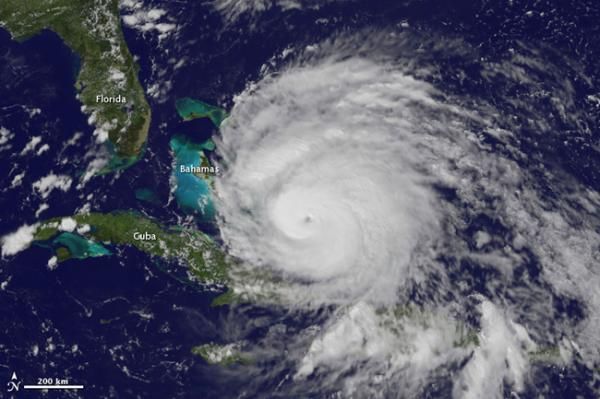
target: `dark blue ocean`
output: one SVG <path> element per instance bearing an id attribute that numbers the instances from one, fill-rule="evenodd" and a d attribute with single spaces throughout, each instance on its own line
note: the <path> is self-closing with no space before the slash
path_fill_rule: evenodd
<path id="1" fill-rule="evenodd" d="M 430 0 L 409 2 L 385 1 L 352 1 L 326 2 L 322 7 L 284 12 L 277 8 L 266 11 L 256 22 L 245 16 L 228 28 L 209 3 L 193 1 L 144 1 L 164 9 L 179 22 L 176 39 L 166 42 L 124 26 L 125 40 L 141 67 L 139 78 L 146 89 L 160 77 L 172 83 L 168 93 L 159 99 L 149 98 L 153 117 L 146 151 L 139 162 L 124 171 L 94 178 L 78 191 L 75 187 L 95 150 L 92 131 L 77 99 L 74 85 L 80 61 L 53 32 L 45 31 L 21 43 L 12 40 L 7 32 L 0 28 L 0 125 L 15 133 L 8 148 L 0 151 L 0 236 L 41 219 L 74 214 L 87 202 L 93 211 L 137 210 L 166 224 L 192 224 L 213 235 L 215 226 L 184 211 L 170 197 L 172 164 L 169 143 L 174 134 L 184 134 L 200 142 L 218 133 L 209 120 L 181 122 L 174 108 L 177 98 L 191 97 L 229 109 L 235 95 L 260 74 L 261 65 L 291 45 L 304 46 L 324 39 L 335 33 L 390 26 L 406 21 L 422 31 L 433 29 L 461 37 L 478 48 L 491 60 L 517 41 L 537 40 L 556 47 L 581 60 L 589 77 L 600 82 L 600 11 L 593 1 L 524 1 L 511 8 L 502 1 L 467 1 L 447 2 Z M 113 248 L 114 256 L 81 260 L 67 260 L 54 270 L 48 269 L 49 250 L 35 245 L 15 256 L 0 260 L 0 283 L 7 282 L 0 292 L 0 385 L 9 380 L 13 371 L 28 384 L 42 377 L 68 378 L 71 383 L 85 384 L 85 391 L 60 393 L 20 392 L 18 398 L 192 398 L 287 397 L 277 389 L 291 367 L 283 349 L 260 364 L 220 369 L 191 354 L 193 346 L 211 342 L 220 343 L 263 338 L 274 324 L 286 325 L 289 335 L 323 319 L 321 314 L 291 315 L 280 309 L 265 309 L 247 305 L 235 308 L 210 306 L 211 301 L 223 291 L 209 291 L 188 280 L 182 265 L 161 263 L 131 248 Z M 560 166 L 592 189 L 600 190 L 600 158 L 596 149 L 600 140 L 600 127 L 589 126 L 589 135 L 581 138 L 575 130 L 566 141 L 558 134 L 535 142 L 524 135 L 521 149 Z M 593 398 L 593 376 L 585 368 L 567 369 L 548 367 L 536 379 L 550 386 L 545 398 Z M 457 82 L 452 70 L 477 71 L 476 61 L 445 59 L 440 78 L 448 92 L 484 97 L 492 95 L 489 88 L 477 81 Z M 50 173 L 71 175 L 73 183 L 68 191 L 55 190 L 45 199 L 32 189 L 32 184 Z M 20 153 L 33 136 L 41 136 L 50 149 L 40 155 Z M 448 381 L 423 393 L 428 398 L 448 397 Z M 583 309 L 575 300 L 559 302 L 575 321 Z M 134 193 L 140 189 L 151 190 L 157 201 L 140 201 Z M 524 10 L 545 11 L 552 19 L 524 17 Z M 325 397 L 327 392 L 308 391 L 299 397 Z M 14 177 L 25 171 L 20 187 L 10 188 Z M 187 59 L 183 67 L 174 70 L 172 60 Z M 313 24 L 320 16 L 336 23 Z M 36 212 L 44 202 L 50 206 L 36 218 Z M 527 389 L 520 397 L 536 397 L 536 392 Z M 72 145 L 64 145 L 79 132 L 81 137 Z M 474 280 L 488 278 L 475 272 Z M 491 224 L 491 220 L 479 220 L 474 223 Z"/>

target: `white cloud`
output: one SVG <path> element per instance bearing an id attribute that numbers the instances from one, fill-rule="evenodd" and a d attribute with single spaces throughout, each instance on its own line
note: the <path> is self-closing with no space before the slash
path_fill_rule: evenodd
<path id="1" fill-rule="evenodd" d="M 77 222 L 72 218 L 70 217 L 62 218 L 59 226 L 59 230 L 64 231 L 70 232 L 74 231 L 77 226 Z"/>
<path id="2" fill-rule="evenodd" d="M 22 179 L 24 178 L 25 174 L 24 170 L 23 172 L 14 176 L 11 182 L 11 188 L 14 188 L 20 186 L 22 183 Z"/>
<path id="3" fill-rule="evenodd" d="M 172 80 L 159 80 L 147 87 L 147 94 L 159 102 L 164 103 L 168 98 L 168 94 L 172 88 Z"/>
<path id="4" fill-rule="evenodd" d="M 257 301 L 274 302 L 291 310 L 335 309 L 321 332 L 304 347 L 300 338 L 293 343 L 302 348 L 289 356 L 299 359 L 296 378 L 317 374 L 313 381 L 324 381 L 336 389 L 341 385 L 358 397 L 386 397 L 386 389 L 401 383 L 413 387 L 427 382 L 426 374 L 440 364 L 456 382 L 455 397 L 501 397 L 506 386 L 517 393 L 526 387 L 536 345 L 552 349 L 554 362 L 569 362 L 575 352 L 592 371 L 600 364 L 600 276 L 598 272 L 600 232 L 600 195 L 572 178 L 537 169 L 539 162 L 518 162 L 527 158 L 515 141 L 523 128 L 510 115 L 479 98 L 456 98 L 435 88 L 439 65 L 428 65 L 427 42 L 397 34 L 361 36 L 364 41 L 338 39 L 317 44 L 269 75 L 277 63 L 263 67 L 263 76 L 236 97 L 229 119 L 223 124 L 218 149 L 224 172 L 215 180 L 220 230 L 227 247 L 241 262 L 239 276 L 232 270 L 233 289 Z M 415 293 L 434 316 L 451 304 L 456 315 L 469 314 L 473 294 L 485 292 L 488 298 L 479 298 L 480 322 L 479 345 L 471 341 L 454 346 L 442 340 L 454 331 L 442 323 L 424 329 L 416 320 L 403 318 L 396 324 L 383 315 Z M 555 319 L 554 301 L 557 295 L 575 299 L 584 310 L 584 320 L 579 323 L 569 315 Z M 543 133 L 551 128 L 547 114 L 512 96 L 511 104 L 529 117 Z M 481 68 L 489 68 L 520 85 L 531 85 L 536 74 L 483 63 Z M 464 48 L 465 43 L 428 43 L 437 50 Z M 418 333 L 398 338 L 389 332 L 389 323 L 399 330 L 407 328 Z M 501 228 L 477 227 L 479 217 L 493 219 Z M 555 80 L 565 87 L 563 111 L 572 103 L 563 77 Z M 507 151 L 497 151 L 487 143 L 492 135 Z M 562 118 L 583 118 L 575 112 L 561 112 Z M 545 183 L 560 195 L 548 197 Z M 389 43 L 393 57 L 383 56 Z M 549 68 L 529 61 L 530 68 Z M 455 364 L 466 364 L 461 371 L 456 371 Z"/>
<path id="5" fill-rule="evenodd" d="M 280 0 L 276 1 L 266 0 L 215 0 L 214 3 L 215 8 L 229 21 L 232 22 L 236 20 L 242 15 L 247 14 L 251 16 L 255 16 L 273 7 L 277 7 L 283 9 L 288 9 L 301 8 L 301 2 L 296 0 Z"/>
<path id="6" fill-rule="evenodd" d="M 491 242 L 491 237 L 487 232 L 483 231 L 478 231 L 475 235 L 475 240 L 476 246 L 477 248 L 481 248 Z"/>
<path id="7" fill-rule="evenodd" d="M 165 23 L 158 23 L 160 24 L 156 24 L 155 28 L 162 34 L 166 34 L 176 29 L 177 26 L 175 24 Z"/>
<path id="8" fill-rule="evenodd" d="M 20 155 L 24 155 L 35 150 L 39 143 L 40 144 L 42 140 L 42 136 L 33 136 L 23 149 L 20 154 Z"/>
<path id="9" fill-rule="evenodd" d="M 166 11 L 161 9 L 150 9 L 146 14 L 147 18 L 151 20 L 157 20 L 161 18 L 162 16 L 166 15 Z"/>
<path id="10" fill-rule="evenodd" d="M 38 156 L 49 150 L 49 148 L 50 148 L 48 144 L 44 144 L 37 150 L 36 155 L 38 155 Z"/>
<path id="11" fill-rule="evenodd" d="M 28 113 L 30 118 L 34 117 L 36 115 L 41 114 L 41 109 L 39 108 L 26 108 L 26 109 Z"/>
<path id="12" fill-rule="evenodd" d="M 367 296 L 371 302 L 388 303 L 395 300 L 397 291 L 413 272 L 410 267 L 411 254 L 438 234 L 439 216 L 436 195 L 427 187 L 426 178 L 416 169 L 419 164 L 414 147 L 424 136 L 415 135 L 420 120 L 410 112 L 417 104 L 444 112 L 444 105 L 433 101 L 433 87 L 400 72 L 388 71 L 384 67 L 363 59 L 353 59 L 337 63 L 324 63 L 314 68 L 295 68 L 275 79 L 266 79 L 260 86 L 238 97 L 230 118 L 221 128 L 223 139 L 218 146 L 228 167 L 227 173 L 217 180 L 218 206 L 223 216 L 221 231 L 232 253 L 251 264 L 276 268 L 289 275 L 310 281 L 310 285 L 301 284 L 290 296 L 295 301 L 351 302 Z M 445 140 L 441 137 L 438 144 L 443 147 Z"/>
<path id="13" fill-rule="evenodd" d="M 52 270 L 56 269 L 58 262 L 58 260 L 56 256 L 53 256 L 48 260 L 47 265 L 50 270 Z"/>
<path id="14" fill-rule="evenodd" d="M 24 225 L 12 233 L 6 235 L 1 238 L 2 246 L 2 257 L 14 255 L 29 247 L 34 238 L 34 235 L 37 229 L 38 225 L 34 224 L 35 225 Z"/>
<path id="15" fill-rule="evenodd" d="M 124 24 L 129 27 L 137 30 L 143 33 L 150 32 L 156 32 L 160 40 L 167 38 L 170 35 L 177 30 L 177 25 L 169 20 L 166 10 L 158 8 L 145 8 L 142 3 L 136 2 L 122 2 L 121 6 L 123 10 L 123 14 L 122 19 Z"/>
<path id="16" fill-rule="evenodd" d="M 77 233 L 82 234 L 84 234 L 90 231 L 91 230 L 91 226 L 89 224 L 85 224 L 77 227 Z"/>
<path id="17" fill-rule="evenodd" d="M 69 190 L 72 184 L 72 180 L 69 176 L 65 175 L 58 175 L 51 173 L 46 176 L 33 183 L 33 188 L 42 196 L 45 200 L 55 188 L 65 192 Z"/>
<path id="18" fill-rule="evenodd" d="M 81 132 L 75 132 L 73 136 L 66 142 L 65 147 L 73 145 L 75 145 L 83 135 Z M 89 123 L 92 124 L 94 123 Z"/>
<path id="19" fill-rule="evenodd" d="M 93 133 L 94 136 L 96 136 L 96 142 L 101 144 L 107 141 L 109 137 L 109 131 L 103 128 L 96 128 Z"/>
<path id="20" fill-rule="evenodd" d="M 97 119 L 97 112 L 95 111 L 93 111 L 88 118 L 87 123 L 88 121 L 88 124 L 93 126 Z"/>
<path id="21" fill-rule="evenodd" d="M 380 312 L 362 301 L 350 307 L 340 309 L 336 314 L 333 321 L 313 340 L 307 352 L 303 357 L 294 378 L 300 381 L 316 373 L 318 368 L 326 370 L 338 378 L 344 376 L 345 397 L 352 397 L 356 394 L 363 395 L 373 389 L 369 397 L 376 397 L 377 387 L 376 380 L 396 380 L 401 387 L 397 389 L 402 391 L 407 397 L 415 397 L 433 371 L 441 365 L 464 358 L 470 353 L 465 348 L 457 347 L 455 342 L 461 338 L 456 323 L 447 313 L 429 314 L 416 311 L 407 313 L 403 316 Z"/>
<path id="22" fill-rule="evenodd" d="M 460 379 L 454 385 L 454 397 L 468 399 L 488 398 L 493 399 L 503 398 L 503 386 L 505 382 L 511 385 L 515 391 L 520 392 L 524 387 L 524 378 L 529 366 L 528 352 L 535 350 L 537 346 L 530 338 L 525 328 L 509 319 L 492 303 L 484 300 L 480 305 L 481 313 L 481 331 L 479 335 L 479 345 L 475 350 L 473 355 L 462 371 Z"/>
<path id="23" fill-rule="evenodd" d="M 49 209 L 49 205 L 45 203 L 42 203 L 38 208 L 36 211 L 35 216 L 37 218 L 39 217 L 41 213 L 48 209 Z"/>
<path id="24" fill-rule="evenodd" d="M 3 145 L 9 142 L 14 136 L 14 134 L 6 128 L 1 126 L 0 127 L 0 145 Z"/>
<path id="25" fill-rule="evenodd" d="M 124 88 L 126 84 L 126 76 L 124 72 L 113 67 L 112 66 L 109 70 L 109 79 L 114 82 L 115 82 L 118 88 L 123 89 L 125 89 Z"/>
<path id="26" fill-rule="evenodd" d="M 99 157 L 91 160 L 88 165 L 85 172 L 81 177 L 80 181 L 77 185 L 77 189 L 83 188 L 91 179 L 93 177 L 108 164 L 108 160 L 104 158 Z"/>

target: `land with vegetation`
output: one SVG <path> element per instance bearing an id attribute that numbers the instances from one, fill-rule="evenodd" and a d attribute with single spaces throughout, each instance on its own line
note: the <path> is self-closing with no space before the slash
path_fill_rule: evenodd
<path id="1" fill-rule="evenodd" d="M 138 67 L 126 44 L 121 27 L 117 0 L 2 0 L 0 7 L 0 26 L 8 30 L 15 40 L 23 41 L 46 29 L 53 31 L 80 57 L 81 65 L 75 84 L 83 109 L 96 129 L 96 134 L 100 137 L 108 137 L 114 156 L 110 166 L 113 170 L 131 165 L 142 153 L 147 138 L 151 116 L 151 111 L 138 77 Z M 115 98 L 119 96 L 126 98 L 126 102 L 107 102 L 97 101 L 98 96 Z"/>
<path id="2" fill-rule="evenodd" d="M 207 235 L 197 230 L 178 227 L 167 227 L 139 213 L 122 211 L 111 213 L 97 213 L 81 214 L 63 218 L 55 218 L 40 223 L 34 235 L 34 241 L 54 248 L 60 261 L 73 257 L 81 258 L 88 254 L 92 256 L 103 256 L 111 253 L 98 248 L 97 245 L 127 245 L 132 246 L 143 252 L 163 259 L 185 263 L 195 279 L 202 283 L 224 285 L 228 282 L 228 266 L 230 262 L 217 243 Z M 78 249 L 77 254 L 73 254 L 73 246 Z M 154 239 L 139 239 L 142 237 L 154 237 Z M 86 243 L 90 244 L 88 248 L 81 248 Z M 79 237 L 85 241 L 78 240 L 74 237 Z"/>

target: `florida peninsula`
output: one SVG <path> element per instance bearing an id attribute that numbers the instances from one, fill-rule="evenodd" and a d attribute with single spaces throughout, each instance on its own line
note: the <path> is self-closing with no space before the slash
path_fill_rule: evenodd
<path id="1" fill-rule="evenodd" d="M 0 9 L 0 26 L 8 30 L 15 40 L 23 41 L 46 29 L 53 31 L 80 57 L 81 65 L 75 85 L 84 111 L 89 117 L 89 121 L 95 126 L 97 135 L 108 139 L 114 151 L 114 168 L 124 167 L 134 162 L 142 152 L 148 133 L 151 116 L 151 111 L 137 76 L 138 68 L 125 42 L 119 18 L 118 0 L 3 0 Z"/>

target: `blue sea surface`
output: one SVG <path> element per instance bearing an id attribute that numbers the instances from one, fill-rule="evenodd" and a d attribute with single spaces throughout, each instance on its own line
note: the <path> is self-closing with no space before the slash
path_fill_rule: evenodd
<path id="1" fill-rule="evenodd" d="M 46 30 L 22 43 L 14 42 L 6 31 L 0 28 L 0 126 L 10 131 L 15 136 L 9 142 L 10 147 L 0 152 L 0 169 L 4 172 L 0 177 L 0 205 L 1 213 L 0 236 L 26 223 L 33 223 L 36 219 L 35 212 L 45 200 L 31 191 L 32 183 L 51 173 L 75 175 L 81 174 L 85 168 L 84 149 L 92 141 L 91 128 L 87 123 L 87 118 L 80 112 L 81 104 L 77 101 L 74 83 L 80 60 L 60 39 L 56 34 Z M 48 199 L 56 203 L 43 215 L 47 217 L 72 213 L 82 202 L 72 188 L 66 192 L 54 190 Z M 39 136 L 42 140 L 37 149 L 45 143 L 51 148 L 38 156 L 35 151 L 20 155 L 33 136 Z M 21 189 L 10 189 L 13 178 L 24 172 Z M 63 145 L 77 133 L 82 132 L 81 138 L 76 144 L 69 146 Z"/>
<path id="2" fill-rule="evenodd" d="M 187 279 L 185 266 L 161 263 L 131 248 L 117 248 L 114 256 L 88 257 L 83 246 L 63 234 L 55 244 L 69 246 L 78 258 L 62 262 L 54 271 L 46 265 L 53 254 L 49 248 L 34 246 L 14 257 L 0 259 L 0 281 L 7 284 L 0 291 L 0 324 L 4 326 L 0 341 L 0 376 L 8 381 L 14 371 L 23 383 L 32 384 L 42 377 L 67 378 L 71 384 L 85 384 L 83 393 L 64 391 L 60 398 L 92 397 L 96 398 L 121 397 L 169 398 L 187 397 L 191 369 L 201 360 L 190 352 L 193 346 L 220 339 L 215 321 L 227 314 L 227 308 L 211 308 L 210 303 L 219 292 L 205 292 Z M 158 138 L 151 144 L 163 143 L 160 162 L 148 155 L 136 165 L 121 173 L 92 178 L 79 192 L 75 188 L 96 148 L 91 127 L 81 109 L 74 86 L 80 60 L 53 32 L 45 31 L 21 43 L 13 41 L 5 30 L 0 30 L 0 125 L 14 134 L 7 149 L 0 154 L 1 181 L 0 212 L 0 236 L 9 233 L 26 223 L 32 224 L 41 219 L 74 214 L 87 200 L 93 210 L 137 209 L 169 223 L 177 220 L 178 205 L 165 209 L 170 189 L 168 179 L 171 172 L 168 137 Z M 32 189 L 32 184 L 50 173 L 69 176 L 73 181 L 68 191 L 54 190 L 44 199 Z M 33 135 L 39 135 L 51 148 L 41 155 L 20 153 Z M 155 191 L 162 202 L 141 202 L 134 196 L 137 187 L 145 187 Z M 10 188 L 14 176 L 25 171 L 21 186 Z M 200 386 L 209 386 L 213 381 L 209 375 L 201 375 Z M 44 202 L 50 207 L 38 217 L 34 214 Z M 156 131 L 161 113 L 158 109 L 152 128 Z M 173 106 L 165 106 L 164 116 L 174 114 Z M 40 397 L 38 392 L 21 394 L 17 397 Z M 71 145 L 65 144 L 78 133 L 81 137 Z"/>
<path id="3" fill-rule="evenodd" d="M 157 79 L 168 80 L 171 88 L 165 98 L 149 98 L 153 116 L 145 156 L 123 172 L 91 178 L 79 191 L 75 187 L 98 148 L 73 87 L 81 61 L 55 34 L 47 30 L 21 43 L 0 28 L 0 125 L 14 133 L 10 149 L 0 150 L 0 236 L 38 220 L 73 214 L 86 203 L 92 211 L 136 210 L 167 225 L 190 225 L 216 234 L 200 220 L 188 220 L 186 210 L 198 210 L 198 198 L 210 198 L 210 187 L 204 180 L 177 170 L 180 164 L 200 164 L 200 153 L 195 145 L 171 147 L 176 134 L 180 134 L 192 143 L 200 143 L 217 133 L 208 121 L 182 123 L 175 111 L 175 100 L 188 96 L 228 109 L 236 95 L 261 76 L 261 67 L 288 48 L 300 48 L 320 42 L 335 33 L 363 32 L 408 21 L 422 33 L 434 28 L 471 44 L 493 61 L 517 41 L 539 40 L 580 55 L 591 78 L 599 80 L 600 39 L 599 16 L 582 17 L 589 2 L 538 1 L 519 8 L 508 7 L 506 1 L 414 1 L 355 1 L 325 2 L 322 6 L 303 10 L 268 9 L 257 21 L 246 15 L 229 26 L 208 2 L 189 1 L 173 2 L 150 0 L 143 5 L 163 9 L 178 22 L 176 40 L 166 42 L 123 25 L 126 42 L 141 66 L 139 77 L 146 91 Z M 34 245 L 14 257 L 0 260 L 0 283 L 7 283 L 0 291 L 0 376 L 8 380 L 14 370 L 24 382 L 33 383 L 40 377 L 68 378 L 71 383 L 85 383 L 84 393 L 66 392 L 60 398 L 184 398 L 289 397 L 284 388 L 292 385 L 294 359 L 287 359 L 285 344 L 264 351 L 264 358 L 250 365 L 224 369 L 210 365 L 190 351 L 194 346 L 207 343 L 256 342 L 272 333 L 273 328 L 295 337 L 307 326 L 321 324 L 325 318 L 322 313 L 292 315 L 281 309 L 251 305 L 212 307 L 211 302 L 221 291 L 208 291 L 187 278 L 185 265 L 160 262 L 130 247 L 111 248 L 112 256 L 67 260 L 51 271 L 47 264 L 52 252 Z M 525 164 L 543 161 L 562 165 L 589 188 L 600 189 L 600 157 L 590 142 L 598 143 L 600 131 L 591 126 L 587 139 L 566 125 L 563 131 L 540 139 L 534 132 L 524 132 L 520 149 L 528 155 Z M 533 377 L 541 384 L 549 385 L 545 398 L 593 398 L 593 375 L 583 367 L 571 369 L 549 366 Z M 476 61 L 440 59 L 439 78 L 447 92 L 490 98 L 494 91 L 518 91 L 519 87 L 488 87 L 475 80 L 458 81 L 456 70 L 477 73 Z M 490 276 L 473 265 L 448 258 L 449 278 L 470 278 L 474 288 L 483 291 Z M 32 184 L 50 173 L 68 175 L 74 180 L 68 191 L 55 190 L 45 199 L 32 188 Z M 586 309 L 577 300 L 556 296 L 556 313 L 568 315 L 572 320 L 582 319 Z M 51 149 L 40 155 L 20 153 L 32 136 L 39 136 Z M 501 231 L 494 220 L 474 217 L 467 230 Z M 565 18 L 560 25 L 525 16 L 522 7 Z M 452 381 L 444 380 L 426 390 L 424 397 L 444 397 Z M 318 392 L 318 381 L 308 381 L 306 390 L 295 396 L 321 398 L 332 392 Z M 530 276 L 540 275 L 540 266 L 533 255 L 527 266 Z M 209 200 L 202 214 L 212 220 L 215 208 Z M 11 188 L 13 177 L 25 171 L 21 186 Z M 534 398 L 538 394 L 529 387 L 520 398 Z M 173 202 L 171 177 L 178 181 Z M 42 204 L 50 206 L 37 218 L 36 214 Z M 79 133 L 81 137 L 71 145 L 65 144 Z M 186 60 L 179 69 L 173 67 L 179 60 Z M 546 196 L 559 195 L 548 190 Z M 448 202 L 454 193 L 447 191 Z"/>

